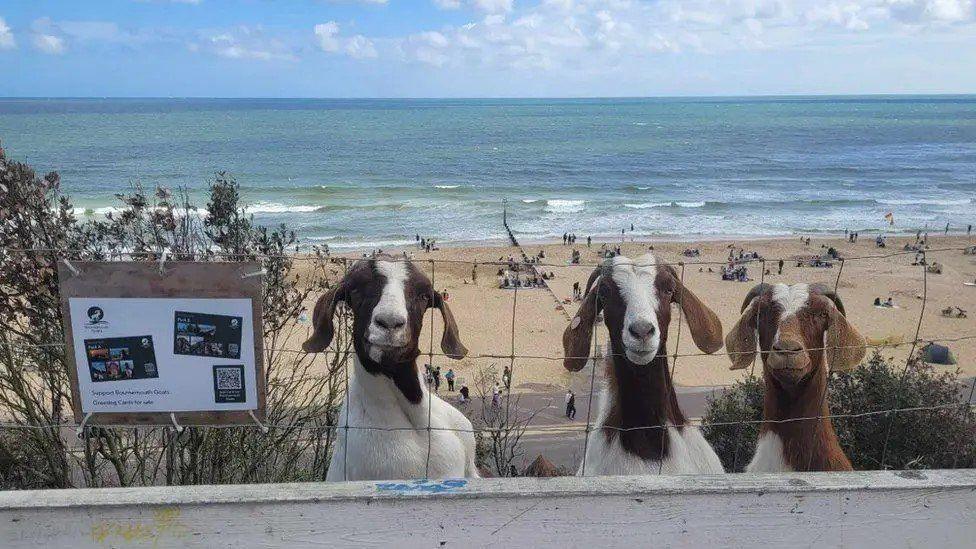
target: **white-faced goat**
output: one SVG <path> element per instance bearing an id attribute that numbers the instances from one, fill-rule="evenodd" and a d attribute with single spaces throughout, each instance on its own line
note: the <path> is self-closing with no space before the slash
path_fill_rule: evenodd
<path id="1" fill-rule="evenodd" d="M 831 471 L 852 470 L 851 463 L 842 450 L 830 419 L 826 395 L 829 369 L 845 372 L 858 364 L 865 354 L 865 341 L 846 319 L 843 303 L 837 294 L 823 285 L 792 284 L 759 284 L 749 292 L 742 306 L 742 316 L 726 337 L 726 346 L 734 369 L 747 368 L 754 360 L 759 342 L 765 388 L 762 424 L 755 454 L 745 471 L 752 472 Z"/>
<path id="2" fill-rule="evenodd" d="M 577 372 L 587 363 L 596 316 L 602 309 L 609 334 L 610 344 L 605 363 L 607 385 L 601 394 L 595 429 L 588 434 L 586 456 L 578 474 L 594 475 L 724 473 L 723 467 L 717 455 L 696 427 L 689 425 L 679 406 L 669 373 L 666 345 L 672 304 L 679 304 L 697 347 L 708 354 L 717 351 L 722 346 L 722 328 L 719 318 L 681 283 L 672 267 L 657 264 L 655 256 L 648 254 L 633 261 L 621 255 L 609 260 L 591 274 L 581 308 L 563 335 L 566 369 Z"/>
<path id="3" fill-rule="evenodd" d="M 468 353 L 459 339 L 457 325 L 447 304 L 433 288 L 429 279 L 408 261 L 376 258 L 357 262 L 334 288 L 318 300 L 313 313 L 314 334 L 302 345 L 306 352 L 321 352 L 329 346 L 334 334 L 333 318 L 338 302 L 343 301 L 353 312 L 353 370 L 345 400 L 339 414 L 338 436 L 326 480 L 371 480 L 419 478 L 478 477 L 475 461 L 475 442 L 471 422 L 456 409 L 428 391 L 422 380 L 415 361 L 420 354 L 418 342 L 425 312 L 432 307 L 439 309 L 444 322 L 441 350 L 450 357 L 460 359 Z"/>

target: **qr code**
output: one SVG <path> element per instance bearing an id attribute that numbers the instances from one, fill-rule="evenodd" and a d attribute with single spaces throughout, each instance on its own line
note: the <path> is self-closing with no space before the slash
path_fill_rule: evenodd
<path id="1" fill-rule="evenodd" d="M 242 369 L 234 367 L 235 368 L 219 368 L 215 369 L 216 388 L 219 390 L 240 390 L 243 386 L 243 373 Z"/>

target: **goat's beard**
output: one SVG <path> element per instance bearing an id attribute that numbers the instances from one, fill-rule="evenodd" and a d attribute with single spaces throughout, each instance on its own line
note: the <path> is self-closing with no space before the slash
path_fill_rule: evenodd
<path id="1" fill-rule="evenodd" d="M 420 354 L 418 347 L 409 345 L 397 347 L 386 347 L 374 345 L 368 341 L 362 341 L 356 349 L 366 369 L 372 373 L 380 373 L 391 375 L 406 365 L 413 365 Z"/>

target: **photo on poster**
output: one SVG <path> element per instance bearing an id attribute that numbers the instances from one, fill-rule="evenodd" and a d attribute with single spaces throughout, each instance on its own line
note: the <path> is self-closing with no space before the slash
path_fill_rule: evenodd
<path id="1" fill-rule="evenodd" d="M 244 365 L 214 365 L 213 370 L 215 401 L 217 403 L 242 403 L 246 401 L 246 396 L 244 378 Z"/>
<path id="2" fill-rule="evenodd" d="M 242 317 L 190 312 L 176 311 L 175 318 L 174 354 L 196 356 L 239 359 L 243 321 Z"/>
<path id="3" fill-rule="evenodd" d="M 93 382 L 136 380 L 141 379 L 158 378 L 158 372 L 152 336 L 141 336 L 89 339 L 84 341 L 90 376 Z"/>

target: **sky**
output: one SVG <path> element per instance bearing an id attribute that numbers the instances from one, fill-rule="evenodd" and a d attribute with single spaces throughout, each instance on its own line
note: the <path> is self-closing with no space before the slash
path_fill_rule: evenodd
<path id="1" fill-rule="evenodd" d="M 3 0 L 0 4 L 0 97 L 577 97 L 832 94 L 976 93 L 976 0 L 246 0 Z"/>

